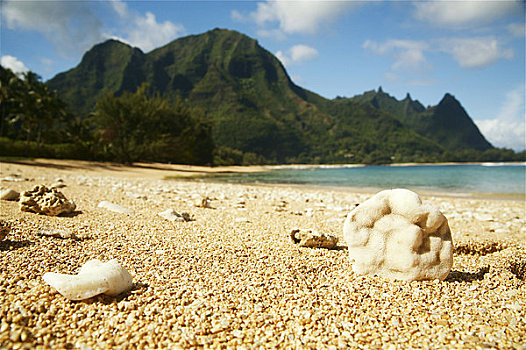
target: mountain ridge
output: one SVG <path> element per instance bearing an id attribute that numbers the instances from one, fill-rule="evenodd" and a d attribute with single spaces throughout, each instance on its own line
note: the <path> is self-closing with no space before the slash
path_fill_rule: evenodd
<path id="1" fill-rule="evenodd" d="M 486 140 L 460 103 L 452 94 L 446 93 L 436 106 L 430 106 L 426 108 L 417 100 L 412 100 L 409 94 L 409 92 L 403 100 L 398 100 L 386 93 L 379 87 L 378 91 L 373 90 L 350 98 L 351 100 L 363 104 L 369 104 L 375 108 L 389 112 L 406 126 L 417 132 L 417 133 L 438 143 L 448 150 L 452 151 L 462 149 L 472 149 L 484 151 L 494 147 Z"/>
<path id="2" fill-rule="evenodd" d="M 391 109 L 380 106 L 385 103 L 377 100 L 376 105 L 354 98 L 346 98 L 342 100 L 330 100 L 297 85 L 292 81 L 281 62 L 271 53 L 259 45 L 258 41 L 238 32 L 217 28 L 206 33 L 179 38 L 161 47 L 145 53 L 126 44 L 111 40 L 96 45 L 84 55 L 78 66 L 47 81 L 72 108 L 74 113 L 86 115 L 93 111 L 97 100 L 106 93 L 120 94 L 125 91 L 135 91 L 142 83 L 149 83 L 151 90 L 172 101 L 181 98 L 204 109 L 207 120 L 211 124 L 214 141 L 223 152 L 237 152 L 263 158 L 271 162 L 313 162 L 372 161 L 391 162 L 394 158 L 398 161 L 414 161 L 425 155 L 425 159 L 433 159 L 448 149 L 445 141 L 435 140 L 418 131 L 404 119 L 405 115 L 419 115 L 429 110 L 407 96 L 404 108 L 393 102 Z"/>

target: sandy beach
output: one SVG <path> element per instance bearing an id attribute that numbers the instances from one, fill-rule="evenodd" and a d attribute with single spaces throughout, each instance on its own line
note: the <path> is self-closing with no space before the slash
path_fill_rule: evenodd
<path id="1" fill-rule="evenodd" d="M 51 185 L 60 178 L 66 186 L 59 190 L 78 207 L 72 215 L 53 217 L 20 211 L 17 201 L 0 201 L 0 219 L 12 229 L 0 246 L 0 349 L 139 349 L 218 348 L 371 349 L 442 348 L 479 349 L 483 348 L 526 349 L 526 201 L 482 199 L 423 194 L 423 199 L 439 208 L 449 220 L 455 248 L 453 268 L 445 281 L 393 282 L 374 276 L 357 276 L 352 271 L 342 231 L 345 218 L 350 210 L 373 194 L 344 189 L 291 186 L 224 184 L 199 181 L 191 176 L 216 172 L 265 170 L 265 167 L 229 167 L 213 168 L 159 164 L 141 164 L 131 167 L 114 164 L 36 159 L 32 161 L 0 162 L 0 186 L 22 192 L 40 184 Z M 42 280 L 43 274 L 50 271 L 75 274 L 83 263 L 94 258 L 106 261 L 115 258 L 132 274 L 134 285 L 132 290 L 116 297 L 101 295 L 82 301 L 69 301 Z M 298 247 L 290 240 L 289 231 L 298 228 L 310 228 L 339 236 L 339 247 L 334 250 Z M 194 221 L 170 222 L 157 214 L 168 209 L 189 213 Z M 112 212 L 97 206 L 102 201 L 109 201 L 133 211 L 130 215 Z M 72 238 L 53 237 L 41 234 L 53 230 L 72 233 Z M 208 197 L 209 208 L 200 205 Z"/>

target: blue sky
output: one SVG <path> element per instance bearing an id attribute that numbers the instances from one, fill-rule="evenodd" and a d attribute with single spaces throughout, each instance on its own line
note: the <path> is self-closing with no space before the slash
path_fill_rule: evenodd
<path id="1" fill-rule="evenodd" d="M 0 56 L 2 65 L 18 71 L 32 70 L 46 80 L 77 65 L 85 51 L 108 38 L 117 38 L 147 52 L 182 36 L 201 33 L 217 27 L 236 30 L 257 39 L 262 46 L 274 54 L 282 61 L 293 80 L 299 85 L 325 97 L 352 96 L 382 86 L 384 91 L 401 100 L 407 93 L 425 105 L 436 105 L 447 91 L 458 99 L 489 141 L 496 146 L 522 150 L 526 148 L 525 133 L 525 6 L 523 1 L 285 1 L 44 1 L 2 0 L 1 9 Z"/>

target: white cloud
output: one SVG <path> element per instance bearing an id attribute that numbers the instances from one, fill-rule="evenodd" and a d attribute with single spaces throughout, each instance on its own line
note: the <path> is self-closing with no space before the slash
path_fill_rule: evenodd
<path id="1" fill-rule="evenodd" d="M 525 85 L 520 85 L 507 93 L 505 100 L 498 114 L 494 119 L 482 120 L 476 120 L 475 122 L 481 131 L 492 144 L 498 147 L 502 147 L 511 148 L 517 151 L 521 151 L 526 149 L 526 132 L 525 93 Z"/>
<path id="2" fill-rule="evenodd" d="M 504 122 L 498 119 L 490 119 L 492 120 L 475 121 L 478 127 L 490 143 L 497 147 L 501 147 L 510 148 L 516 151 L 522 151 L 526 149 L 525 136 L 525 131 L 526 126 L 524 121 L 510 122 Z"/>
<path id="3" fill-rule="evenodd" d="M 118 39 L 147 51 L 167 43 L 184 33 L 184 27 L 169 21 L 158 22 L 154 14 L 148 12 L 141 14 L 130 11 L 126 3 L 120 0 L 116 0 L 108 2 L 82 1 L 22 1 L 8 0 L 3 3 L 2 14 L 8 28 L 34 30 L 42 33 L 52 42 L 59 53 L 65 57 L 75 56 L 83 53 L 97 43 L 109 38 Z M 98 17 L 97 11 L 101 10 L 113 12 L 122 20 L 122 28 L 118 29 L 106 27 Z"/>
<path id="4" fill-rule="evenodd" d="M 290 51 L 291 60 L 294 62 L 300 62 L 304 61 L 311 60 L 319 56 L 319 54 L 317 50 L 313 48 L 306 45 L 303 45 L 299 44 L 301 45 L 296 45 L 291 48 Z"/>
<path id="5" fill-rule="evenodd" d="M 277 40 L 282 41 L 286 39 L 286 35 L 279 29 L 272 29 L 268 30 L 264 29 L 259 29 L 257 32 L 258 37 L 273 38 Z"/>
<path id="6" fill-rule="evenodd" d="M 138 15 L 135 19 L 136 26 L 129 31 L 127 38 L 129 42 L 145 51 L 149 51 L 155 48 L 165 44 L 177 38 L 185 31 L 182 25 L 175 24 L 169 21 L 165 21 L 161 23 L 157 22 L 154 14 L 147 12 L 144 17 Z"/>
<path id="7" fill-rule="evenodd" d="M 282 0 L 278 0 L 272 1 L 268 0 L 264 2 L 257 3 L 257 10 L 246 15 L 244 15 L 237 11 L 231 11 L 231 19 L 244 22 L 251 21 L 262 27 L 271 24 L 277 24 L 280 32 L 279 37 L 285 34 L 302 33 L 315 34 L 321 25 L 335 20 L 352 7 L 358 6 L 358 2 L 350 1 L 327 1 L 305 0 L 294 1 Z M 266 32 L 277 34 L 276 29 Z"/>
<path id="8" fill-rule="evenodd" d="M 284 66 L 288 66 L 290 63 L 290 61 L 288 57 L 280 50 L 276 52 L 275 55 Z"/>
<path id="9" fill-rule="evenodd" d="M 281 51 L 276 52 L 276 57 L 282 62 L 284 66 L 288 66 L 293 64 L 297 64 L 302 62 L 311 60 L 316 58 L 319 56 L 319 52 L 314 48 L 310 47 L 306 45 L 300 44 L 301 45 L 296 45 L 292 47 L 285 53 Z"/>
<path id="10" fill-rule="evenodd" d="M 512 23 L 507 26 L 508 31 L 514 36 L 517 37 L 525 37 L 526 35 L 526 23 L 522 22 L 524 23 Z"/>
<path id="11" fill-rule="evenodd" d="M 463 38 L 443 39 L 439 41 L 439 50 L 451 54 L 461 67 L 472 68 L 478 68 L 487 66 L 501 59 L 511 59 L 514 55 L 513 50 L 502 48 L 499 42 L 493 37 L 480 37 L 478 38 Z"/>
<path id="12" fill-rule="evenodd" d="M 65 56 L 69 56 L 83 52 L 94 44 L 102 39 L 102 24 L 99 20 L 93 13 L 91 6 L 91 2 L 75 1 L 22 1 L 9 0 L 3 1 L 2 8 L 2 14 L 8 28 L 13 29 L 25 29 L 34 30 L 42 33 L 50 40 L 61 55 Z"/>
<path id="13" fill-rule="evenodd" d="M 508 14 L 521 13 L 522 5 L 520 0 L 492 1 L 484 0 L 450 1 L 435 0 L 433 1 L 422 1 L 414 2 L 415 9 L 414 13 L 414 17 L 419 20 L 441 26 L 464 26 L 483 23 L 490 23 Z"/>
<path id="14" fill-rule="evenodd" d="M 450 54 L 453 58 L 461 67 L 468 68 L 481 68 L 489 65 L 501 59 L 511 59 L 515 56 L 512 49 L 503 48 L 499 41 L 494 37 L 476 37 L 474 38 L 458 38 L 434 39 L 427 41 L 403 40 L 388 40 L 383 43 L 377 43 L 370 40 L 365 41 L 362 47 L 369 50 L 376 55 L 391 55 L 395 59 L 390 69 L 399 70 L 417 71 L 432 67 L 426 58 L 426 54 L 441 52 Z"/>
<path id="15" fill-rule="evenodd" d="M 374 54 L 381 55 L 393 55 L 395 61 L 391 67 L 393 70 L 397 70 L 401 69 L 415 71 L 430 67 L 429 64 L 424 54 L 424 53 L 429 47 L 427 43 L 423 41 L 407 40 L 389 40 L 381 44 L 368 40 L 362 45 L 363 48 L 371 50 Z"/>
<path id="16" fill-rule="evenodd" d="M 147 12 L 143 15 L 131 12 L 123 1 L 119 0 L 111 1 L 112 7 L 121 18 L 127 24 L 123 30 L 123 35 L 119 36 L 108 36 L 117 39 L 139 48 L 146 52 L 163 45 L 175 39 L 185 33 L 184 26 L 168 21 L 158 22 L 155 15 L 151 12 Z"/>
<path id="17" fill-rule="evenodd" d="M 121 17 L 127 17 L 129 14 L 127 4 L 120 0 L 112 0 L 110 3 L 114 11 Z"/>
<path id="18" fill-rule="evenodd" d="M 19 74 L 28 72 L 29 70 L 24 64 L 24 63 L 20 61 L 15 57 L 9 55 L 5 55 L 0 58 L 0 63 L 2 66 L 11 70 L 16 74 Z"/>
<path id="19" fill-rule="evenodd" d="M 241 22 L 245 22 L 246 20 L 245 16 L 243 16 L 243 14 L 236 10 L 232 10 L 231 13 L 231 19 L 235 21 Z"/>

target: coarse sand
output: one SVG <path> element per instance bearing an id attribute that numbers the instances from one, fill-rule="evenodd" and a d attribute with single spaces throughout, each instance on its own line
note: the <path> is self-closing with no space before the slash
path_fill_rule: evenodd
<path id="1" fill-rule="evenodd" d="M 483 348 L 526 349 L 526 240 L 525 201 L 445 197 L 426 193 L 422 197 L 440 209 L 449 220 L 455 248 L 453 268 L 445 281 L 403 282 L 353 274 L 343 236 L 343 222 L 349 211 L 373 194 L 341 189 L 292 186 L 223 184 L 184 179 L 183 176 L 220 171 L 253 171 L 259 168 L 214 169 L 171 165 L 143 164 L 129 168 L 110 163 L 39 160 L 0 163 L 1 186 L 21 192 L 39 184 L 50 185 L 61 179 L 66 186 L 59 190 L 78 207 L 71 215 L 56 217 L 21 212 L 17 201 L 0 201 L 0 220 L 11 229 L 0 245 L 0 349 L 109 349 L 248 348 L 327 349 Z M 75 274 L 83 263 L 95 258 L 105 261 L 115 258 L 132 274 L 134 283 L 132 290 L 116 297 L 101 295 L 82 301 L 69 301 L 45 283 L 41 277 L 48 271 Z M 317 229 L 340 238 L 338 249 L 300 248 L 290 240 L 291 229 Z M 186 222 L 168 221 L 157 214 L 169 209 L 188 213 L 196 220 Z M 112 212 L 97 206 L 104 200 L 132 210 L 130 215 Z M 167 180 L 166 175 L 182 176 Z M 44 232 L 61 232 L 54 236 Z"/>

